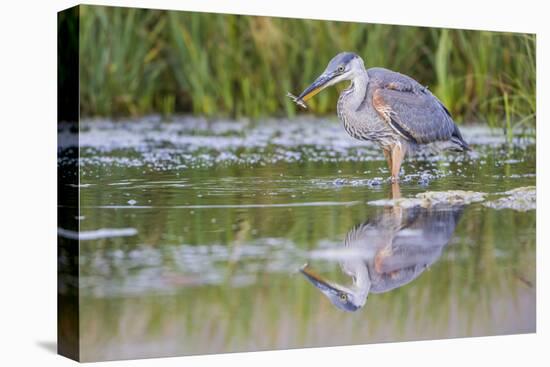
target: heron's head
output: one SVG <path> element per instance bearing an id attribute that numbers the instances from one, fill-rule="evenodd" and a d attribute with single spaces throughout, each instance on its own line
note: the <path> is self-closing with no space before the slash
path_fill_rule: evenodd
<path id="1" fill-rule="evenodd" d="M 352 80 L 361 73 L 365 73 L 365 69 L 363 61 L 357 54 L 350 52 L 343 52 L 338 54 L 330 61 L 322 74 L 308 87 L 297 97 L 297 99 L 305 102 L 324 89 L 339 82 L 347 80 Z"/>
<path id="2" fill-rule="evenodd" d="M 350 312 L 356 311 L 365 305 L 367 298 L 367 296 L 361 292 L 357 292 L 340 285 L 329 282 L 324 279 L 319 275 L 312 271 L 310 267 L 306 263 L 300 270 L 303 275 L 330 300 L 333 305 L 342 310 Z"/>

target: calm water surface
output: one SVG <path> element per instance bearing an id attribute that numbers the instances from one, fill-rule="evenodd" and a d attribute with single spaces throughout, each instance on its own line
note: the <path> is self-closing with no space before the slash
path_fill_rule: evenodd
<path id="1" fill-rule="evenodd" d="M 154 118 L 129 122 L 88 121 L 82 125 L 80 194 L 81 256 L 81 344 L 83 360 L 111 359 L 322 346 L 535 332 L 535 140 L 523 137 L 506 146 L 500 132 L 476 127 L 462 129 L 475 151 L 469 154 L 425 155 L 405 163 L 398 201 L 387 179 L 389 173 L 380 150 L 349 138 L 336 121 L 214 122 L 184 119 L 164 124 Z M 300 272 L 305 263 L 318 280 L 366 293 L 366 304 L 353 312 L 343 311 L 323 290 L 322 284 Z M 368 285 L 356 286 L 350 268 L 368 275 Z"/>

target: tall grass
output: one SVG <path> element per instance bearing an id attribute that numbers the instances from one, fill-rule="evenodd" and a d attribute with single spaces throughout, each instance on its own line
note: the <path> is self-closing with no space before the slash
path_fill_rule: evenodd
<path id="1" fill-rule="evenodd" d="M 361 55 L 368 66 L 382 66 L 410 75 L 433 90 L 447 105 L 458 122 L 484 122 L 505 128 L 508 117 L 512 126 L 534 126 L 536 115 L 535 90 L 535 35 L 308 20 L 90 6 L 81 6 L 81 113 L 86 116 L 107 116 L 186 113 L 208 116 L 250 117 L 277 116 L 293 116 L 298 110 L 285 95 L 287 91 L 299 92 L 321 72 L 330 58 L 342 50 L 352 50 Z M 321 115 L 332 114 L 335 109 L 336 90 L 321 94 L 313 100 L 309 111 Z"/>
<path id="2" fill-rule="evenodd" d="M 166 64 L 159 56 L 163 44 L 160 34 L 164 29 L 165 20 L 153 11 L 139 11 L 132 9 L 83 6 L 81 10 L 80 54 L 81 65 L 80 70 L 80 84 L 81 112 L 92 115 L 139 114 L 150 111 L 158 104 L 158 98 L 163 98 L 162 84 L 160 78 L 166 71 Z"/>

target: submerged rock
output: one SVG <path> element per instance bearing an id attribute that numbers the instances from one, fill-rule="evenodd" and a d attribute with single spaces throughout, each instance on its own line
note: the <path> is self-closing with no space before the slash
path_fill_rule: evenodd
<path id="1" fill-rule="evenodd" d="M 511 209 L 521 211 L 536 210 L 536 187 L 532 186 L 528 186 L 526 187 L 522 187 L 507 191 L 503 193 L 504 196 L 498 199 L 491 201 L 485 202 L 483 205 L 490 208 L 497 209 Z"/>

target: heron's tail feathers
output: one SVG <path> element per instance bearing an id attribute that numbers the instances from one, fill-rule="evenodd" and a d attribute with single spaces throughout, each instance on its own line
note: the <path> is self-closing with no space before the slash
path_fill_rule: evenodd
<path id="1" fill-rule="evenodd" d="M 463 138 L 460 131 L 456 125 L 452 136 L 451 137 L 451 142 L 455 144 L 460 151 L 470 151 L 472 150 L 468 144 Z"/>
<path id="2" fill-rule="evenodd" d="M 455 145 L 458 150 L 463 152 L 472 150 L 468 144 L 462 139 L 459 139 L 453 136 L 451 139 L 451 142 L 455 144 Z"/>

